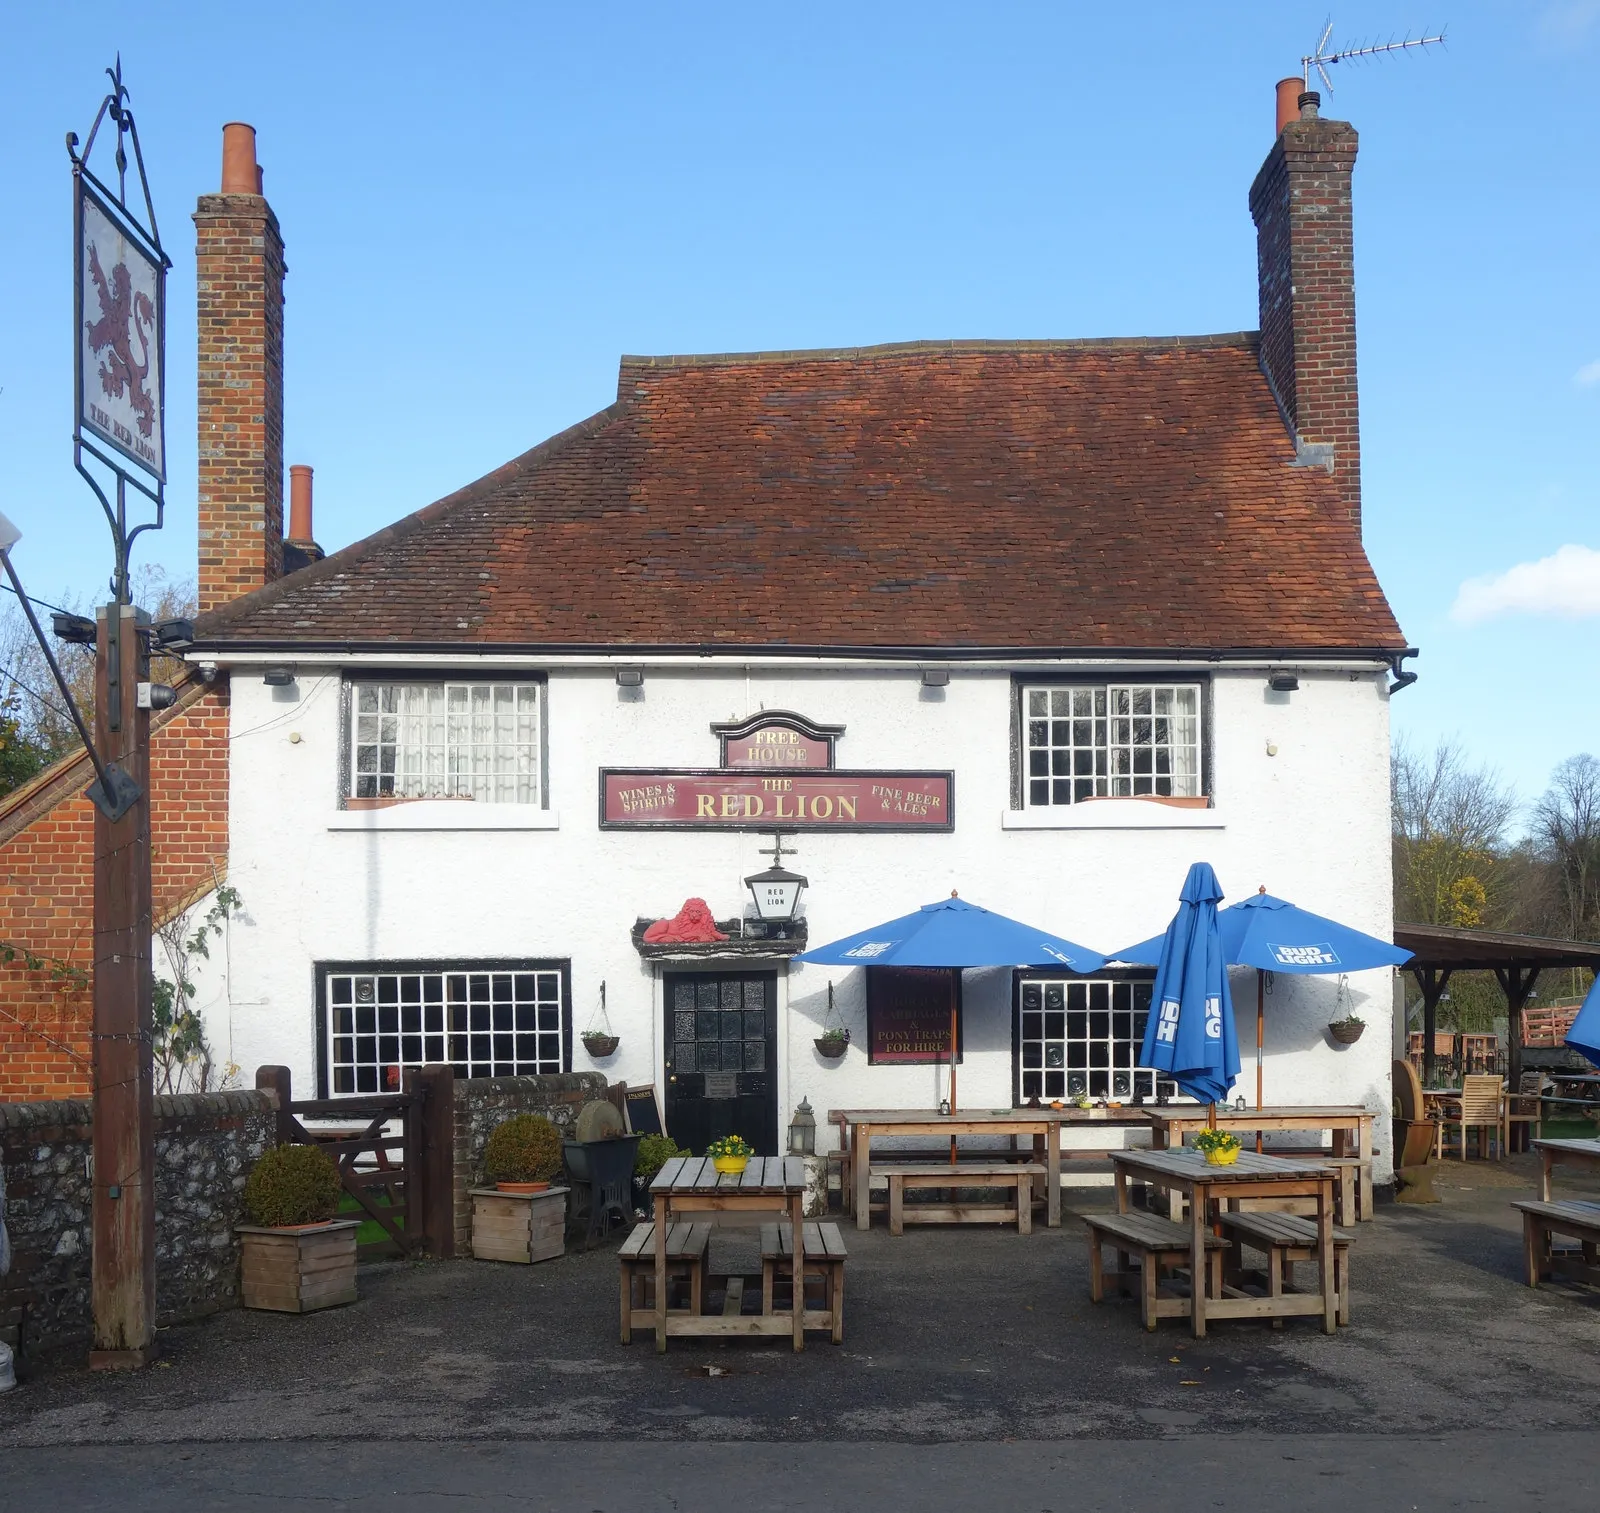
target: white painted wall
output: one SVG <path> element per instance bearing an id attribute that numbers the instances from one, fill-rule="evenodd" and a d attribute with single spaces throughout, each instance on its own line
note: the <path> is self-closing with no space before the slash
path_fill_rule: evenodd
<path id="1" fill-rule="evenodd" d="M 1271 695 L 1260 670 L 1213 676 L 1213 810 L 1181 811 L 1137 801 L 1102 802 L 1067 813 L 1066 828 L 1009 828 L 1011 693 L 1010 670 L 953 672 L 948 690 L 923 690 L 916 670 L 651 668 L 642 691 L 617 689 L 611 669 L 548 670 L 549 828 L 492 830 L 488 806 L 420 805 L 379 812 L 372 825 L 438 823 L 438 830 L 345 829 L 366 819 L 338 811 L 340 669 L 300 666 L 295 688 L 270 689 L 248 668 L 233 672 L 230 879 L 247 904 L 230 937 L 232 1048 L 249 1081 L 260 1062 L 285 1062 L 308 1090 L 315 1076 L 314 963 L 325 960 L 565 957 L 572 963 L 575 1068 L 591 1065 L 578 1039 L 606 982 L 610 1022 L 623 1044 L 602 1068 L 609 1077 L 661 1084 L 659 979 L 630 944 L 634 918 L 672 915 L 687 896 L 703 896 L 720 918 L 744 913 L 743 876 L 767 865 L 754 834 L 601 832 L 596 816 L 600 766 L 712 767 L 718 754 L 709 724 L 776 707 L 848 727 L 836 754 L 840 767 L 954 769 L 956 830 L 950 834 L 802 834 L 793 866 L 811 880 L 804 909 L 819 944 L 960 890 L 962 896 L 1107 952 L 1164 929 L 1189 862 L 1210 860 L 1234 900 L 1264 884 L 1273 893 L 1381 936 L 1391 929 L 1386 678 L 1380 672 L 1301 671 L 1298 693 Z M 797 965 L 780 984 L 780 1126 L 803 1094 L 822 1117 L 835 1107 L 930 1106 L 943 1093 L 944 1069 L 868 1066 L 862 973 Z M 1280 977 L 1268 1010 L 1265 1092 L 1268 1102 L 1359 1102 L 1387 1116 L 1392 1006 L 1390 972 L 1352 977 L 1353 1004 L 1370 1026 L 1357 1046 L 1334 1050 L 1322 1034 L 1334 1002 L 1334 979 Z M 965 1107 L 1010 1105 L 1012 1078 L 1009 973 L 968 974 L 960 1097 Z M 1254 974 L 1239 973 L 1233 986 L 1246 1070 L 1238 1089 L 1254 1100 Z M 816 1055 L 829 978 L 855 1043 L 840 1063 Z M 1378 1180 L 1388 1176 L 1387 1139 L 1379 1139 Z"/>

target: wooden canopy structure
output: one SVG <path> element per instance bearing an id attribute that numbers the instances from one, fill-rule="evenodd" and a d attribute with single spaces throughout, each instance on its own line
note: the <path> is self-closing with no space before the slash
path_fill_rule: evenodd
<path id="1" fill-rule="evenodd" d="M 1433 1071 L 1437 1006 L 1453 973 L 1460 971 L 1493 971 L 1506 997 L 1508 1008 L 1508 1071 L 1514 1087 L 1521 1071 L 1521 1015 L 1542 971 L 1576 967 L 1600 971 L 1600 943 L 1420 924 L 1396 924 L 1393 935 L 1394 944 L 1414 954 L 1407 966 L 1422 992 L 1424 1012 L 1424 1081 Z"/>

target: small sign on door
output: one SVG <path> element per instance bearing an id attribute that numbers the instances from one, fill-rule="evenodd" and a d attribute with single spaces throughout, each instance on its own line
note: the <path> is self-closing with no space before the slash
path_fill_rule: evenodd
<path id="1" fill-rule="evenodd" d="M 738 1073 L 704 1073 L 704 1097 L 711 1099 L 732 1099 L 739 1096 Z"/>

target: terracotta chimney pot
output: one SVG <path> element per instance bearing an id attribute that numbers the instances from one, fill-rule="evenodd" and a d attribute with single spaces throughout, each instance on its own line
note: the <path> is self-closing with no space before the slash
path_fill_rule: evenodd
<path id="1" fill-rule="evenodd" d="M 287 540 L 298 543 L 310 543 L 315 540 L 313 528 L 313 468 L 307 464 L 290 465 L 290 525 Z"/>
<path id="2" fill-rule="evenodd" d="M 223 149 L 221 194 L 260 194 L 260 180 L 256 160 L 256 133 L 253 126 L 238 121 L 223 126 Z"/>
<path id="3" fill-rule="evenodd" d="M 1281 79 L 1276 86 L 1276 135 L 1281 135 L 1286 125 L 1300 118 L 1300 97 L 1305 88 L 1303 79 L 1299 76 Z"/>

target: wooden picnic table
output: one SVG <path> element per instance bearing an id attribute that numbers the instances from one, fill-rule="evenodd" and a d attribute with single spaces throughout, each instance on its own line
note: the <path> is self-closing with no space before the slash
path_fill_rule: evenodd
<path id="1" fill-rule="evenodd" d="M 1600 1169 L 1600 1139 L 1535 1139 L 1532 1147 L 1539 1152 L 1542 1160 L 1541 1181 L 1541 1201 L 1551 1202 L 1553 1168 L 1558 1164 L 1569 1164 Z"/>
<path id="2" fill-rule="evenodd" d="M 857 1229 L 870 1227 L 871 1149 L 873 1137 L 930 1136 L 1008 1136 L 1029 1138 L 1036 1153 L 1042 1144 L 1046 1176 L 1046 1224 L 1058 1228 L 1061 1222 L 1061 1151 L 1058 1131 L 1063 1127 L 1148 1127 L 1148 1109 L 1128 1107 L 1115 1110 L 1087 1110 L 1076 1108 L 1025 1107 L 1006 1110 L 967 1110 L 950 1116 L 934 1110 L 833 1110 L 830 1117 L 839 1122 L 850 1154 Z"/>
<path id="3" fill-rule="evenodd" d="M 804 1285 L 794 1285 L 792 1313 L 709 1317 L 667 1312 L 667 1234 L 674 1221 L 692 1214 L 739 1212 L 771 1212 L 792 1225 L 792 1234 L 804 1235 L 805 1167 L 799 1157 L 752 1157 L 741 1174 L 719 1174 L 709 1156 L 669 1158 L 649 1185 L 654 1207 L 655 1307 L 656 1349 L 665 1353 L 668 1335 L 791 1335 L 795 1352 L 803 1349 Z"/>
<path id="4" fill-rule="evenodd" d="M 1333 1230 L 1336 1169 L 1318 1164 L 1314 1158 L 1284 1158 L 1241 1150 L 1233 1165 L 1211 1165 L 1197 1149 L 1112 1152 L 1118 1213 L 1130 1213 L 1129 1177 L 1181 1194 L 1189 1200 L 1191 1232 L 1191 1314 L 1193 1334 L 1205 1337 L 1208 1318 L 1322 1316 L 1324 1333 L 1334 1334 L 1337 1324 L 1337 1299 L 1334 1264 Z M 1229 1296 L 1210 1298 L 1206 1295 L 1206 1241 L 1213 1227 L 1212 1205 L 1257 1197 L 1270 1198 L 1315 1197 L 1319 1294 L 1288 1292 L 1279 1297 Z"/>
<path id="5" fill-rule="evenodd" d="M 1323 1106 L 1266 1106 L 1241 1110 L 1217 1105 L 1214 1127 L 1235 1132 L 1332 1131 L 1332 1159 L 1359 1158 L 1356 1216 L 1362 1220 L 1372 1220 L 1374 1207 L 1372 1172 L 1374 1114 L 1363 1105 Z M 1184 1137 L 1207 1127 L 1211 1122 L 1207 1105 L 1161 1105 L 1150 1110 L 1155 1148 L 1181 1147 Z"/>

